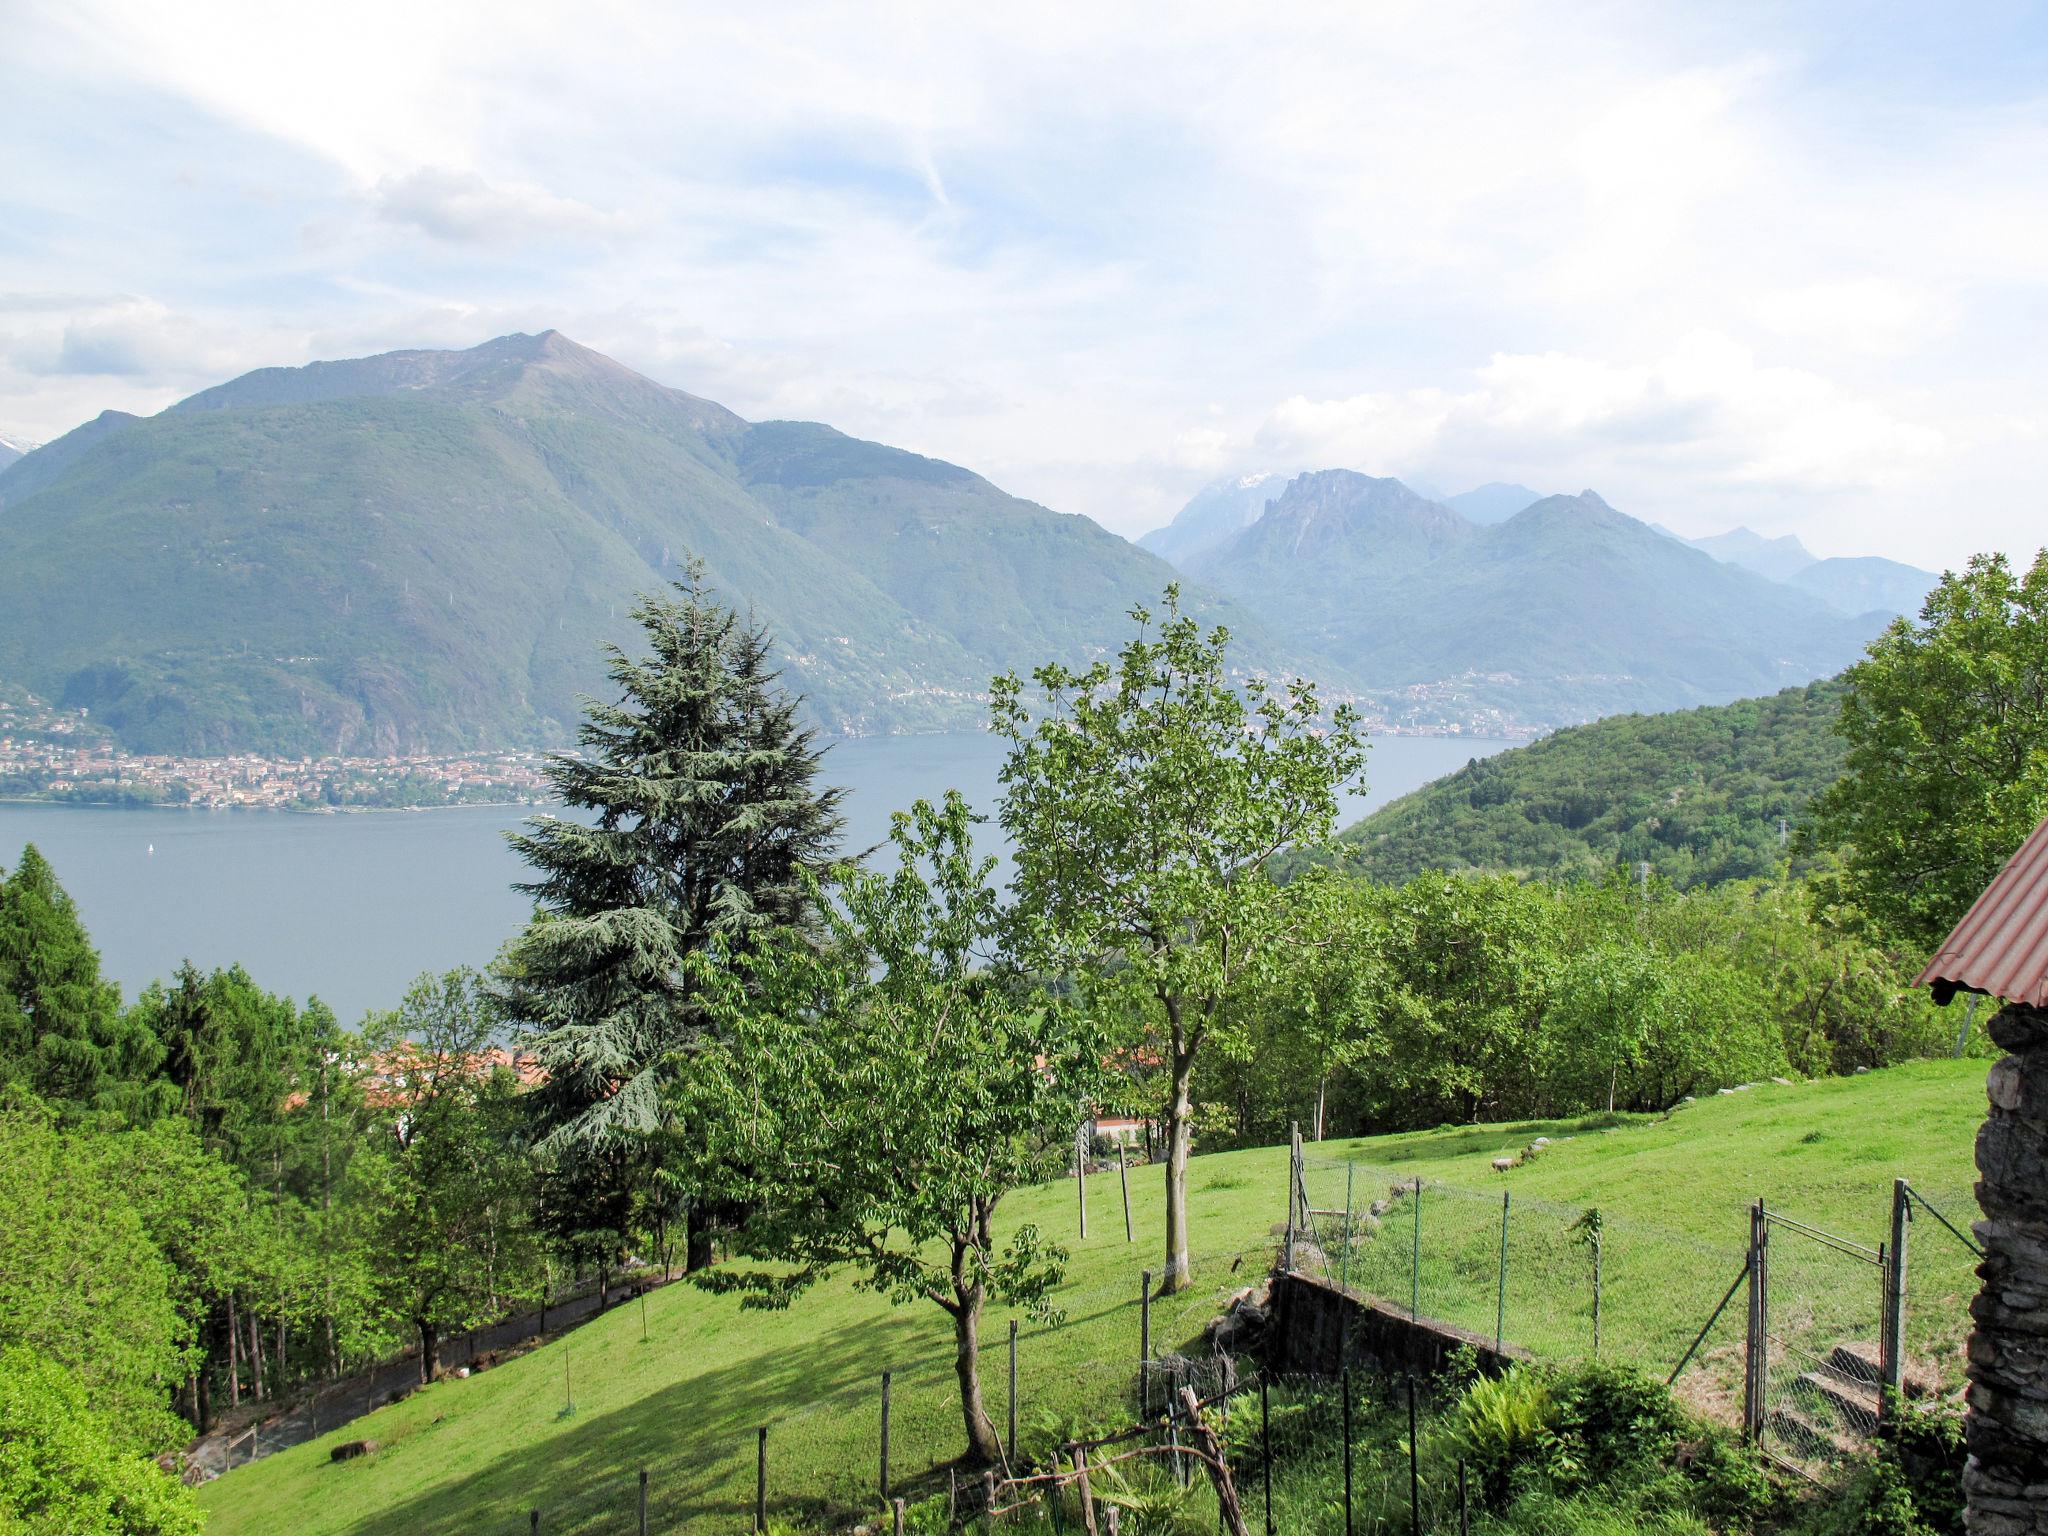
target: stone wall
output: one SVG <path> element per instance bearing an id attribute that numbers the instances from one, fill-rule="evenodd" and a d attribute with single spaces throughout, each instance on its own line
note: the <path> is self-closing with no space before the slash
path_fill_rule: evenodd
<path id="1" fill-rule="evenodd" d="M 1967 1529 L 1978 1536 L 2048 1536 L 2048 1012 L 2014 1004 L 1997 1013 L 1988 1027 L 1992 1040 L 2010 1053 L 1994 1065 L 1988 1077 L 1989 1114 L 1977 1140 L 1978 1196 L 1985 1217 L 1974 1228 L 1987 1254 L 1978 1269 L 1982 1287 L 1971 1306 L 1975 1325 L 1969 1346 L 1968 1462 L 1964 1475 Z"/>
<path id="2" fill-rule="evenodd" d="M 1282 1373 L 1334 1374 L 1345 1364 L 1394 1377 L 1412 1374 L 1420 1378 L 1440 1374 L 1455 1349 L 1470 1349 L 1485 1372 L 1498 1372 L 1524 1354 L 1512 1346 L 1496 1352 L 1492 1339 L 1425 1317 L 1412 1320 L 1405 1312 L 1346 1292 L 1322 1280 L 1296 1273 L 1277 1275 L 1271 1283 L 1271 1319 L 1264 1349 L 1268 1365 Z"/>

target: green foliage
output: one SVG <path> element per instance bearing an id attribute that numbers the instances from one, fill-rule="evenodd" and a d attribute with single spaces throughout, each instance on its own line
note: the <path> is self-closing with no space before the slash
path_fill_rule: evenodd
<path id="1" fill-rule="evenodd" d="M 1876 1454 L 1840 1497 L 1815 1509 L 1800 1530 L 1813 1536 L 1961 1536 L 1965 1528 L 1961 1478 L 1966 1459 L 1963 1415 L 1948 1406 L 1904 1406 L 1880 1425 Z"/>
<path id="2" fill-rule="evenodd" d="M 461 969 L 419 979 L 396 1011 L 371 1019 L 364 1042 L 379 1057 L 379 1134 L 356 1154 L 349 1171 L 349 1195 L 372 1266 L 375 1303 L 392 1325 L 418 1335 L 423 1380 L 433 1375 L 441 1335 L 489 1320 L 540 1290 L 539 1254 L 527 1221 L 531 1173 L 513 1075 L 487 1055 L 497 1021 L 476 973 Z"/>
<path id="3" fill-rule="evenodd" d="M 1001 821 L 1015 848 L 1017 915 L 1027 961 L 1044 972 L 1076 979 L 1097 1011 L 1135 1026 L 1125 1045 L 1135 1059 L 1164 1062 L 1161 1114 L 1167 1133 L 1167 1254 L 1162 1284 L 1169 1292 L 1185 1285 L 1188 1262 L 1185 1179 L 1194 1066 L 1203 1045 L 1228 1020 L 1221 1007 L 1234 989 L 1270 970 L 1294 939 L 1291 907 L 1267 875 L 1270 862 L 1291 846 L 1318 844 L 1332 830 L 1338 793 L 1362 768 L 1365 750 L 1354 712 L 1339 706 L 1325 727 L 1314 687 L 1298 680 L 1278 690 L 1256 677 L 1234 686 L 1226 664 L 1227 631 L 1204 631 L 1169 585 L 1160 614 L 1132 610 L 1139 632 L 1116 656 L 1079 671 L 1051 663 L 1032 674 L 1040 697 L 1035 711 L 1015 675 L 993 680 L 993 728 L 1011 744 L 1003 771 Z"/>
<path id="4" fill-rule="evenodd" d="M 1455 1121 L 1602 1110 L 1665 1110 L 1682 1097 L 1794 1071 L 1819 1076 L 1948 1052 L 1953 1034 L 1924 991 L 1910 987 L 1915 962 L 1812 906 L 1804 886 L 1748 882 L 1680 891 L 1656 881 L 1640 892 L 1626 877 L 1553 886 L 1497 875 L 1427 875 L 1385 888 L 1320 869 L 1285 888 L 1300 943 L 1225 1000 L 1228 1052 L 1207 1064 L 1196 1087 L 1205 1133 L 1235 1145 L 1280 1139 L 1292 1119 L 1335 1132 L 1424 1127 Z"/>
<path id="5" fill-rule="evenodd" d="M 1868 657 L 1849 670 L 1837 728 L 1848 744 L 1846 772 L 1822 800 L 1816 842 L 1846 846 L 1843 889 L 1853 903 L 1924 952 L 1935 948 L 2048 810 L 2048 550 L 2022 576 L 2000 555 L 1979 555 L 1960 574 L 1949 572 L 1929 596 L 1918 623 L 1900 618 L 1872 643 Z"/>
<path id="6" fill-rule="evenodd" d="M 1556 732 L 1533 744 L 1485 758 L 1381 808 L 1342 833 L 1347 866 L 1375 880 L 1401 882 L 1433 869 L 1499 871 L 1554 879 L 1591 878 L 1648 861 L 1655 876 L 1680 888 L 1770 875 L 1784 864 L 1778 822 L 1802 827 L 1813 799 L 1841 774 L 1846 748 L 1831 728 L 1846 694 L 1840 682 L 1821 682 L 1762 698 L 1657 715 L 1624 714 Z M 1804 853 L 1793 866 L 1796 873 L 1813 862 Z"/>
<path id="7" fill-rule="evenodd" d="M 1467 1463 L 1482 1489 L 1496 1501 L 1504 1494 L 1513 1475 L 1550 1463 L 1562 1450 L 1556 1425 L 1557 1409 L 1549 1377 L 1533 1368 L 1517 1368 L 1499 1376 L 1481 1376 L 1468 1386 L 1450 1417 L 1448 1454 Z"/>
<path id="8" fill-rule="evenodd" d="M 99 959 L 72 901 L 34 845 L 26 847 L 12 875 L 0 881 L 0 1084 L 74 1111 L 95 1110 L 146 1112 L 147 1086 L 161 1053 L 145 1021 L 122 1011 L 117 987 L 101 978 Z"/>
<path id="9" fill-rule="evenodd" d="M 125 1452 L 152 1453 L 179 1443 L 178 1427 L 166 1410 L 165 1386 L 183 1377 L 193 1333 L 178 1309 L 178 1278 L 152 1241 L 149 1226 L 102 1140 L 89 1133 L 59 1131 L 44 1115 L 0 1113 L 0 1345 L 25 1347 L 70 1372 L 107 1434 Z"/>
<path id="10" fill-rule="evenodd" d="M 940 809 L 921 801 L 893 824 L 898 866 L 891 874 L 850 869 L 822 916 L 820 939 L 787 929 L 727 965 L 699 962 L 717 1040 L 694 1062 L 685 1115 L 704 1128 L 706 1165 L 724 1170 L 732 1200 L 751 1211 L 737 1242 L 774 1268 L 715 1271 L 698 1279 L 713 1290 L 740 1289 L 756 1304 L 781 1305 L 846 1264 L 894 1303 L 930 1300 L 953 1318 L 970 1459 L 987 1463 L 1000 1453 L 978 1386 L 978 1327 L 990 1302 L 1039 1310 L 1065 1271 L 1066 1251 L 1027 1222 L 998 1241 L 993 1222 L 1004 1195 L 1062 1171 L 1098 1069 L 1099 1047 L 1078 1011 L 1025 991 L 996 948 L 1003 922 L 990 881 L 995 861 L 973 855 L 968 806 L 955 792 Z"/>
<path id="11" fill-rule="evenodd" d="M 128 1444 L 120 1427 L 94 1408 L 78 1381 L 43 1354 L 18 1345 L 0 1346 L 0 1530 L 30 1536 L 198 1536 L 202 1517 L 188 1490 Z"/>
<path id="12" fill-rule="evenodd" d="M 529 1034 L 547 1078 L 534 1099 L 544 1133 L 555 1148 L 649 1135 L 663 1129 L 662 1080 L 702 1029 L 690 997 L 687 963 L 717 940 L 739 948 L 773 929 L 806 921 L 812 900 L 806 878 L 826 868 L 837 846 L 840 792 L 816 786 L 822 756 L 811 732 L 796 725 L 796 700 L 775 685 L 766 634 L 711 598 L 695 565 L 673 596 L 650 596 L 632 610 L 651 649 L 642 660 L 610 648 L 607 669 L 621 701 L 587 704 L 579 755 L 551 757 L 548 777 L 565 804 L 593 819 L 539 817 L 509 841 L 536 873 L 522 888 L 537 899 L 540 914 L 511 945 L 501 966 L 503 1007 Z"/>

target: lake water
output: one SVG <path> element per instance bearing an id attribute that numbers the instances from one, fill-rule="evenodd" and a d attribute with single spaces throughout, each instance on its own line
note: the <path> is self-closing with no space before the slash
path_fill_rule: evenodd
<path id="1" fill-rule="evenodd" d="M 347 1022 L 396 1001 L 411 977 L 462 963 L 483 966 L 526 918 L 528 902 L 510 887 L 524 872 L 502 839 L 527 813 L 508 808 L 460 808 L 412 813 L 317 815 L 264 811 L 122 810 L 0 804 L 0 866 L 11 867 L 24 843 L 38 845 L 78 904 L 110 974 L 130 998 L 152 978 L 166 977 L 187 957 L 205 969 L 240 962 L 264 988 L 301 998 L 317 993 Z M 992 812 L 1002 743 L 987 734 L 863 739 L 836 743 L 827 755 L 827 778 L 847 788 L 848 843 L 862 849 L 886 838 L 890 812 L 957 787 L 979 811 Z M 1372 744 L 1368 792 L 1347 802 L 1344 821 L 1510 743 L 1476 738 L 1386 737 Z"/>

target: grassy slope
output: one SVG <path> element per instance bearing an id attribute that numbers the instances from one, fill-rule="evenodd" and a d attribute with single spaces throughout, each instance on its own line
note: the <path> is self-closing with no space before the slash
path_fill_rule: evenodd
<path id="1" fill-rule="evenodd" d="M 957 1448 L 948 1342 L 935 1308 L 894 1309 L 840 1281 L 780 1314 L 740 1313 L 732 1300 L 676 1286 L 647 1300 L 645 1344 L 639 1308 L 630 1306 L 526 1357 L 463 1382 L 444 1382 L 337 1434 L 233 1472 L 203 1490 L 212 1536 L 280 1529 L 298 1533 L 520 1530 L 531 1506 L 551 1533 L 627 1528 L 635 1468 L 651 1468 L 656 1530 L 738 1528 L 751 1509 L 755 1425 L 770 1423 L 771 1508 L 791 1514 L 821 1503 L 845 1507 L 873 1497 L 876 1373 L 896 1369 L 894 1442 L 899 1478 L 926 1472 Z M 1491 1297 L 1492 1269 L 1458 1253 L 1454 1235 L 1497 1230 L 1500 1190 L 1511 1189 L 1533 1235 L 1584 1204 L 1598 1204 L 1609 1218 L 1607 1348 L 1669 1363 L 1739 1264 L 1749 1200 L 1760 1194 L 1808 1220 L 1872 1245 L 1882 1237 L 1891 1178 L 1909 1175 L 1960 1222 L 1967 1217 L 1973 1131 L 1982 1113 L 1983 1062 L 1925 1063 L 1853 1079 L 1757 1088 L 1603 1134 L 1577 1124 L 1469 1127 L 1321 1145 L 1311 1177 L 1313 1204 L 1342 1204 L 1343 1157 L 1363 1162 L 1354 1182 L 1361 1205 L 1394 1178 L 1429 1178 L 1425 1310 L 1455 1314 Z M 1072 1184 L 1031 1191 L 1011 1201 L 1010 1220 L 1035 1220 L 1075 1250 L 1063 1328 L 1024 1330 L 1022 1419 L 1027 1448 L 1063 1417 L 1117 1418 L 1137 1347 L 1137 1270 L 1156 1259 L 1160 1235 L 1160 1172 L 1132 1175 L 1137 1243 L 1125 1245 L 1114 1173 L 1090 1179 L 1090 1238 L 1075 1242 Z M 1284 1149 L 1265 1149 L 1197 1159 L 1190 1177 L 1199 1284 L 1188 1299 L 1154 1313 L 1156 1348 L 1192 1340 L 1221 1297 L 1263 1269 L 1283 1207 Z M 1924 1220 L 1915 1233 L 1916 1328 L 1926 1347 L 1951 1347 L 1968 1267 L 1955 1243 Z M 1525 1266 L 1518 1246 L 1509 1335 L 1537 1338 L 1576 1293 L 1573 1275 Z M 1398 1211 L 1372 1245 L 1384 1293 L 1406 1283 Z M 1571 1138 L 1503 1179 L 1489 1161 L 1541 1134 Z M 1004 1415 L 1002 1316 L 991 1320 L 986 1365 L 992 1412 Z M 327 1460 L 334 1441 L 365 1435 L 383 1444 L 376 1456 L 341 1466 Z M 578 1411 L 563 1416 L 565 1356 Z M 1798 1277 L 1807 1290 L 1824 1290 L 1829 1273 Z"/>

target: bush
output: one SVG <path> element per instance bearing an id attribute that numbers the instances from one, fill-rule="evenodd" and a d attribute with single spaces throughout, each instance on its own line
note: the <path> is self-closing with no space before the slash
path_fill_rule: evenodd
<path id="1" fill-rule="evenodd" d="M 1908 1408 L 1888 1414 L 1879 1432 L 1876 1454 L 1842 1496 L 1817 1509 L 1809 1529 L 1817 1536 L 1962 1536 L 1964 1529 L 1961 1475 L 1965 1458 L 1962 1415 L 1952 1410 Z"/>
<path id="2" fill-rule="evenodd" d="M 117 1427 L 88 1405 L 84 1390 L 68 1372 L 34 1350 L 18 1346 L 0 1350 L 0 1530 L 16 1529 L 89 1536 L 199 1536 L 200 1514 L 188 1490 L 148 1459 L 116 1447 Z"/>

